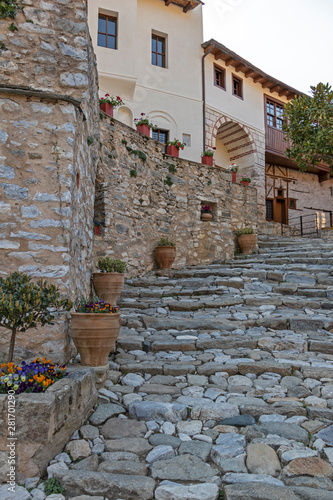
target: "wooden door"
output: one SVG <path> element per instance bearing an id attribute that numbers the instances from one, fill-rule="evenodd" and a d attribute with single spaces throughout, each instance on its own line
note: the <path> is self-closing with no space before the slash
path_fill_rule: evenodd
<path id="1" fill-rule="evenodd" d="M 274 221 L 277 222 L 281 223 L 286 224 L 288 223 L 287 218 L 287 200 L 285 199 L 276 198 L 274 201 L 275 202 L 274 211 Z"/>

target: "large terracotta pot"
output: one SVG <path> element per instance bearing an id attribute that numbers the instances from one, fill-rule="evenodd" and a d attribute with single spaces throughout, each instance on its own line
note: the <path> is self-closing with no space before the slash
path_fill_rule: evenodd
<path id="1" fill-rule="evenodd" d="M 112 117 L 113 117 L 113 106 L 111 104 L 107 103 L 103 103 L 101 104 L 100 105 L 100 109 L 108 115 Z"/>
<path id="2" fill-rule="evenodd" d="M 201 220 L 206 221 L 212 220 L 212 214 L 207 212 L 203 212 L 202 214 L 201 212 Z"/>
<path id="3" fill-rule="evenodd" d="M 167 148 L 167 154 L 178 158 L 179 156 L 179 149 L 174 145 L 168 145 Z"/>
<path id="4" fill-rule="evenodd" d="M 246 234 L 238 236 L 238 242 L 241 249 L 242 253 L 247 254 L 251 254 L 253 251 L 256 245 L 256 235 L 254 234 Z"/>
<path id="5" fill-rule="evenodd" d="M 158 263 L 161 269 L 170 269 L 175 259 L 176 253 L 176 248 L 173 246 L 161 246 L 155 248 L 155 256 Z"/>
<path id="6" fill-rule="evenodd" d="M 137 125 L 137 131 L 138 131 L 149 137 L 150 137 L 150 129 L 148 125 L 142 124 L 144 125 Z"/>
<path id="7" fill-rule="evenodd" d="M 213 166 L 214 162 L 214 157 L 212 156 L 202 156 L 201 161 L 202 159 L 202 164 L 204 164 L 208 166 Z"/>
<path id="8" fill-rule="evenodd" d="M 98 273 L 93 273 L 93 285 L 97 295 L 104 301 L 112 305 L 116 305 L 117 300 L 123 288 L 124 284 L 124 274 L 115 272 L 111 273 L 100 272 Z"/>
<path id="9" fill-rule="evenodd" d="M 120 313 L 110 314 L 88 313 L 71 313 L 71 326 L 70 324 L 71 335 L 81 357 L 81 364 L 85 366 L 104 366 L 108 364 L 109 353 L 114 346 L 119 334 L 121 324 L 120 317 Z"/>

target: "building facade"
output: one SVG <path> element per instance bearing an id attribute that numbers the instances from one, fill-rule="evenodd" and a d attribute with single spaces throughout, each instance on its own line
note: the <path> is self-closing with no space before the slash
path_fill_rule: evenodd
<path id="1" fill-rule="evenodd" d="M 181 154 L 182 158 L 199 162 L 204 148 L 216 148 L 215 165 L 227 170 L 232 162 L 239 166 L 238 179 L 242 176 L 250 177 L 258 192 L 258 206 L 263 220 L 300 226 L 300 216 L 304 217 L 304 223 L 316 228 L 332 227 L 333 182 L 328 168 L 324 166 L 301 173 L 293 161 L 286 158 L 285 153 L 287 145 L 283 138 L 283 106 L 301 93 L 260 70 L 215 40 L 202 43 L 202 2 L 195 0 L 99 0 L 88 2 L 88 20 L 93 43 L 96 52 L 100 83 L 100 95 L 107 93 L 122 96 L 126 106 L 118 108 L 114 117 L 134 128 L 134 119 L 145 113 L 156 126 L 152 137 L 163 142 L 176 138 L 187 144 Z"/>

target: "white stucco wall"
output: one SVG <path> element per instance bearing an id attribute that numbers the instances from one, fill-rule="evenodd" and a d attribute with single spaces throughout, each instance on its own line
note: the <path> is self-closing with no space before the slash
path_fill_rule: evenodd
<path id="1" fill-rule="evenodd" d="M 89 24 L 97 59 L 100 81 L 100 95 L 107 93 L 121 96 L 126 104 L 126 109 L 119 108 L 115 113 L 115 117 L 130 125 L 131 119 L 140 117 L 142 112 L 149 116 L 152 122 L 159 127 L 170 131 L 169 136 L 171 140 L 175 138 L 182 140 L 183 133 L 191 136 L 191 145 L 179 153 L 181 157 L 199 162 L 202 149 L 202 89 L 201 85 L 202 29 L 202 10 L 201 6 L 185 14 L 182 8 L 172 4 L 166 7 L 162 0 L 88 0 L 88 14 Z M 118 15 L 118 49 L 114 50 L 97 46 L 98 12 Z M 151 38 L 153 32 L 167 36 L 167 68 L 162 68 L 151 65 Z"/>

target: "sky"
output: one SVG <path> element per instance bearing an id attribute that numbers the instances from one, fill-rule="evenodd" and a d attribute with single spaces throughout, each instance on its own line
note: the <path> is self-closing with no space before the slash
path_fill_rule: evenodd
<path id="1" fill-rule="evenodd" d="M 304 93 L 310 93 L 310 87 L 320 82 L 333 84 L 333 0 L 204 0 L 204 41 L 213 38 L 227 47 L 265 72 L 272 76 Z"/>

